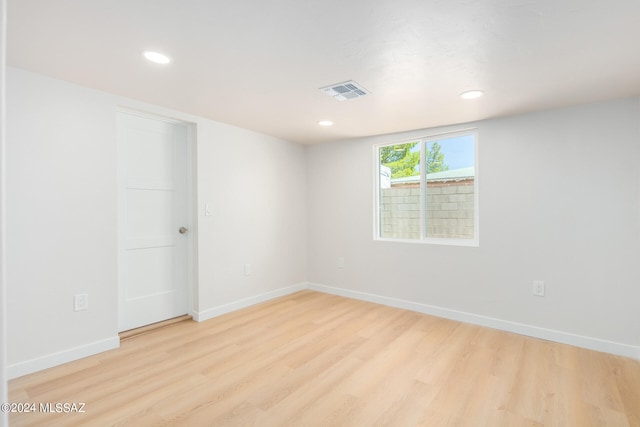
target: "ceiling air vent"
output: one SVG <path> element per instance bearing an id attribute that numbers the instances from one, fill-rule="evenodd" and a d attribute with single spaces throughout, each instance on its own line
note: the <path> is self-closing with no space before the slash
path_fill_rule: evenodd
<path id="1" fill-rule="evenodd" d="M 346 82 L 334 84 L 326 87 L 320 88 L 321 91 L 333 97 L 338 100 L 342 101 L 359 97 L 364 96 L 371 93 L 365 89 L 360 85 L 353 81 L 346 81 Z"/>

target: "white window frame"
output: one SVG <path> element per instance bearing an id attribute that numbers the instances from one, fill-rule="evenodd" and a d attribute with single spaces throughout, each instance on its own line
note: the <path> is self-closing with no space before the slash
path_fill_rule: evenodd
<path id="1" fill-rule="evenodd" d="M 381 143 L 373 145 L 374 173 L 374 224 L 373 237 L 375 241 L 391 242 L 461 246 L 474 247 L 479 247 L 479 149 L 479 136 L 476 128 L 470 128 L 447 132 L 430 134 L 419 137 Z M 404 239 L 380 237 L 380 210 L 381 204 L 379 151 L 381 147 L 417 142 L 421 143 L 421 166 L 425 164 L 426 150 L 422 149 L 429 142 L 469 135 L 474 136 L 474 235 L 473 239 L 453 238 L 435 238 L 426 236 L 426 180 L 424 167 L 420 167 L 420 239 Z"/>

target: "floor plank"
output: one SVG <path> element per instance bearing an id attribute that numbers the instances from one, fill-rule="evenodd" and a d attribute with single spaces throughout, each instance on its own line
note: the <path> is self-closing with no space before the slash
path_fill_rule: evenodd
<path id="1" fill-rule="evenodd" d="M 203 322 L 185 321 L 123 340 L 121 348 L 12 380 L 9 385 L 11 402 L 56 403 L 86 403 L 83 414 L 34 413 L 10 414 L 11 426 L 245 426 L 249 425 L 270 426 L 601 426 L 640 427 L 640 363 L 634 360 L 346 298 L 310 291 L 303 291 Z"/>

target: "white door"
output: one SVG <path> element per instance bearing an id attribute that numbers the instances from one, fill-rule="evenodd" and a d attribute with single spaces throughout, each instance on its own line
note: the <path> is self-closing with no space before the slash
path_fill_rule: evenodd
<path id="1" fill-rule="evenodd" d="M 119 183 L 120 219 L 119 224 L 119 331 L 124 331 L 182 315 L 188 313 L 187 256 L 189 233 L 188 217 L 187 140 L 188 135 L 186 125 L 122 112 L 118 112 Z"/>

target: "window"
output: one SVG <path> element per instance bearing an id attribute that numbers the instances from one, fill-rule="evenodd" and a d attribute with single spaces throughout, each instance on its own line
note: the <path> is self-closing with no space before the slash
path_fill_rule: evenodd
<path id="1" fill-rule="evenodd" d="M 466 245 L 478 245 L 478 195 L 476 133 L 461 133 L 418 139 L 406 142 L 379 146 L 375 149 L 377 168 L 376 239 Z"/>

